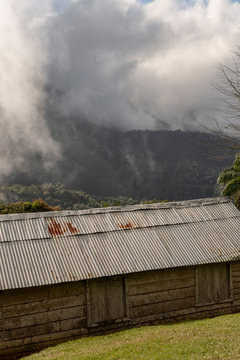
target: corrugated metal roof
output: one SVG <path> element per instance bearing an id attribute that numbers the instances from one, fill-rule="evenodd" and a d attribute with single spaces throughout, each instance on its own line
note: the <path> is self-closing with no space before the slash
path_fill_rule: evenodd
<path id="1" fill-rule="evenodd" d="M 217 262 L 232 261 L 240 259 L 240 213 L 228 199 L 222 198 L 214 198 L 172 203 L 141 205 L 88 210 L 6 215 L 0 215 L 0 289 L 9 289 L 42 285 L 87 279 L 143 271 Z"/>

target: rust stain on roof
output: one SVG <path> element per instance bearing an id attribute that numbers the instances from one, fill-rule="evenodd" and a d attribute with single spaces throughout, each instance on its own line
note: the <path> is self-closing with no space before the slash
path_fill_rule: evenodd
<path id="1" fill-rule="evenodd" d="M 79 230 L 69 222 L 65 222 L 62 224 L 57 222 L 54 218 L 49 218 L 50 224 L 48 224 L 48 231 L 51 236 L 52 237 L 53 237 L 66 234 L 68 232 L 71 234 L 75 234 L 79 233 Z"/>
<path id="2" fill-rule="evenodd" d="M 132 229 L 138 227 L 138 225 L 136 224 L 131 223 L 133 222 L 127 222 L 126 224 L 120 223 L 118 225 L 119 228 L 122 229 Z"/>
<path id="3" fill-rule="evenodd" d="M 66 224 L 68 227 L 69 231 L 73 234 L 78 233 L 78 229 L 75 227 L 69 222 L 66 223 Z"/>
<path id="4" fill-rule="evenodd" d="M 61 224 L 57 222 L 52 218 L 50 218 L 50 223 L 52 223 L 48 225 L 48 230 L 49 232 L 52 237 L 59 235 L 63 235 L 66 231 L 62 226 Z"/>

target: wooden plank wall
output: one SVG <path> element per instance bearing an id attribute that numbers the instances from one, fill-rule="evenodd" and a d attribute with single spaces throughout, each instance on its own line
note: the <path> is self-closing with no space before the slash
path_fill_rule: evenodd
<path id="1" fill-rule="evenodd" d="M 143 324 L 151 324 L 177 320 L 202 318 L 240 311 L 240 262 L 231 264 L 232 299 L 220 303 L 198 306 L 196 304 L 196 288 L 195 267 L 190 267 L 144 272 L 125 276 L 126 292 L 126 302 L 128 309 L 129 318 L 123 321 L 103 322 L 100 326 L 92 327 L 87 327 L 87 309 L 85 281 L 25 289 L 12 290 L 0 292 L 0 359 L 14 359 L 14 354 L 18 358 L 20 353 L 32 352 L 42 348 L 85 335 L 107 332 Z"/>
<path id="2" fill-rule="evenodd" d="M 141 274 L 131 275 L 128 278 L 129 310 L 131 324 L 152 323 L 161 323 L 161 322 L 210 317 L 237 312 L 240 312 L 240 262 L 230 264 L 230 271 L 231 297 L 229 300 L 211 304 L 198 306 L 196 304 L 196 284 L 195 267 L 190 267 L 170 269 L 157 271 L 147 272 Z"/>
<path id="3" fill-rule="evenodd" d="M 231 264 L 232 272 L 231 270 L 232 278 L 232 289 L 234 301 L 236 305 L 239 303 L 240 303 L 240 262 L 236 262 Z"/>
<path id="4" fill-rule="evenodd" d="M 17 354 L 22 352 L 26 353 L 36 350 L 40 347 L 50 346 L 54 343 L 60 342 L 76 336 L 80 336 L 86 327 L 86 308 L 85 285 L 83 281 L 63 284 L 5 291 L 0 293 L 0 360 L 9 357 L 14 360 L 14 357 L 9 354 Z"/>
<path id="5" fill-rule="evenodd" d="M 195 307 L 196 298 L 195 283 L 195 276 L 194 267 L 187 267 L 185 268 L 181 268 L 158 271 L 154 271 L 143 273 L 137 277 L 136 275 L 128 278 L 129 310 L 130 317 L 133 321 L 138 322 L 166 319 L 175 315 L 182 314 L 183 310 Z"/>

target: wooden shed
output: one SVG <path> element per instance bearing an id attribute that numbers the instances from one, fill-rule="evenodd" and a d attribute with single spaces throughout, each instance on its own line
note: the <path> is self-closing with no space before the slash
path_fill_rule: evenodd
<path id="1" fill-rule="evenodd" d="M 240 311 L 240 213 L 228 199 L 216 198 L 182 202 L 72 211 L 8 215 L 1 215 L 0 220 L 0 359 L 13 359 L 51 345 L 78 337 L 126 328 L 142 324 L 152 324 L 183 319 L 207 317 Z"/>

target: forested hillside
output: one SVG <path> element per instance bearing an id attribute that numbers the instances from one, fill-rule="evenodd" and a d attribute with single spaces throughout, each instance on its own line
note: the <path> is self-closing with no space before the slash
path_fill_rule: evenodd
<path id="1" fill-rule="evenodd" d="M 80 191 L 67 189 L 65 186 L 59 183 L 55 184 L 46 183 L 41 185 L 31 185 L 27 186 L 16 184 L 9 186 L 0 186 L 0 213 L 30 212 L 35 211 L 69 210 L 78 210 L 96 207 L 117 206 L 132 205 L 137 203 L 137 201 L 127 197 L 95 197 L 84 192 Z M 157 201 L 156 199 L 151 201 Z M 55 207 L 57 208 L 50 208 Z"/>
<path id="2" fill-rule="evenodd" d="M 28 160 L 25 167 L 4 179 L 1 184 L 10 185 L 17 183 L 24 185 L 50 183 L 60 183 L 71 189 L 79 190 L 95 196 L 94 201 L 89 198 L 83 201 L 95 206 L 96 197 L 112 197 L 127 196 L 139 201 L 143 199 L 167 199 L 171 201 L 205 197 L 217 195 L 216 188 L 217 176 L 222 169 L 232 163 L 232 159 L 224 160 L 218 160 L 209 156 L 217 152 L 214 141 L 205 134 L 198 132 L 168 131 L 133 131 L 125 132 L 95 124 L 78 119 L 72 120 L 70 126 L 67 118 L 54 112 L 48 116 L 51 116 L 52 135 L 61 143 L 62 155 L 61 160 L 56 162 L 54 168 L 48 169 L 44 168 L 40 158 L 34 157 Z M 54 199 L 46 199 L 42 194 L 37 194 L 36 198 L 41 197 L 52 205 L 58 205 Z M 69 204 L 63 205 L 68 208 Z"/>

